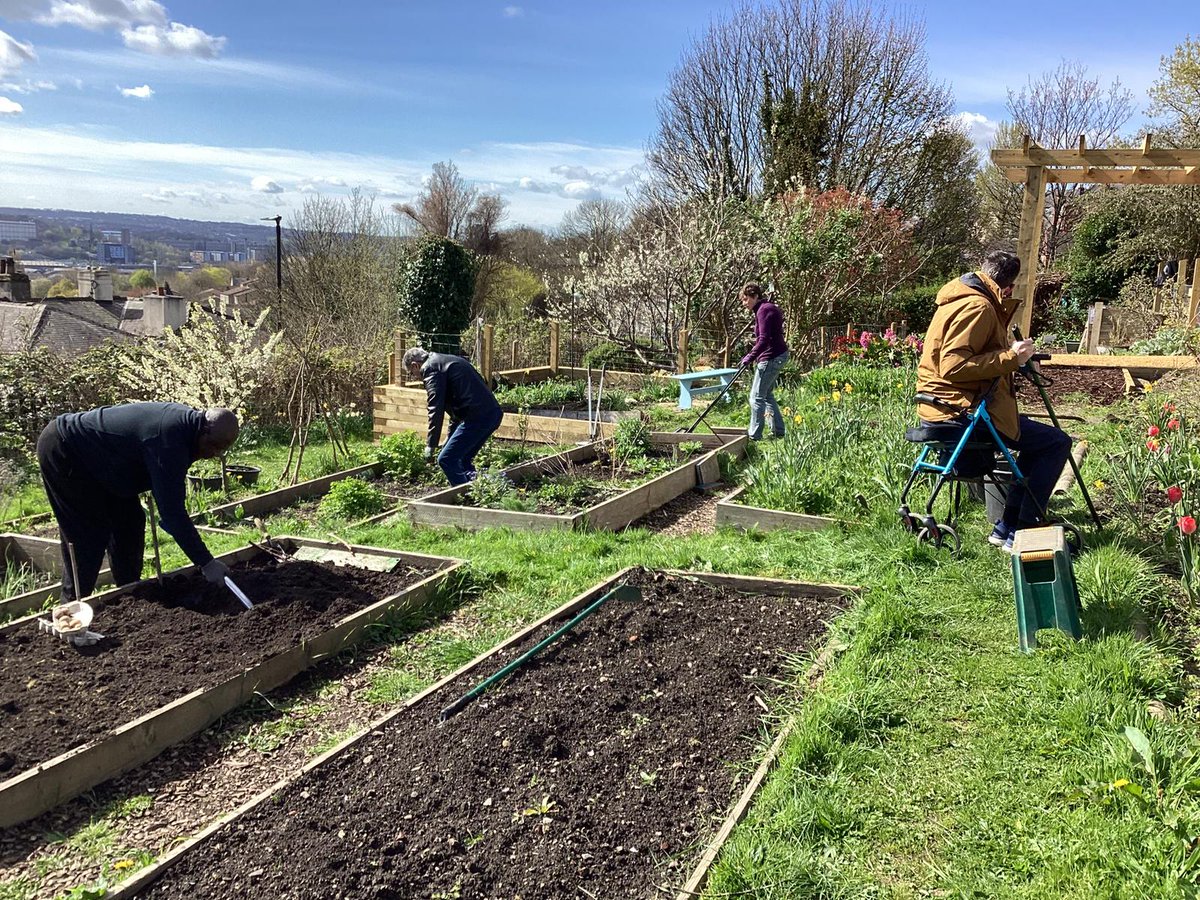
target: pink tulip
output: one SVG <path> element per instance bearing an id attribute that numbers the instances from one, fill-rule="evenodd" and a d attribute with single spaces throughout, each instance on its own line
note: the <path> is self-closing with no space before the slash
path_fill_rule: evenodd
<path id="1" fill-rule="evenodd" d="M 1171 486 L 1166 491 L 1166 495 L 1169 502 L 1173 504 L 1177 503 L 1183 498 L 1183 492 L 1181 488 L 1177 486 Z"/>
<path id="2" fill-rule="evenodd" d="M 1178 519 L 1178 527 L 1181 533 L 1185 535 L 1190 535 L 1196 532 L 1197 528 L 1197 523 L 1195 518 L 1191 516 L 1183 516 Z"/>

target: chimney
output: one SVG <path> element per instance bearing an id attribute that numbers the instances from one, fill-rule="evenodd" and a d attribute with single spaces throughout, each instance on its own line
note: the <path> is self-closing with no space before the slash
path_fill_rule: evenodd
<path id="1" fill-rule="evenodd" d="M 187 303 L 184 298 L 169 292 L 169 286 L 159 286 L 156 292 L 143 296 L 143 334 L 148 337 L 164 333 L 169 329 L 179 331 L 187 321 Z"/>
<path id="2" fill-rule="evenodd" d="M 78 293 L 79 297 L 105 303 L 112 303 L 114 296 L 112 272 L 102 268 L 89 267 L 80 272 L 78 279 Z"/>
<path id="3" fill-rule="evenodd" d="M 32 300 L 31 285 L 28 275 L 17 271 L 15 257 L 0 257 L 0 300 L 8 300 L 22 302 L 28 302 Z"/>

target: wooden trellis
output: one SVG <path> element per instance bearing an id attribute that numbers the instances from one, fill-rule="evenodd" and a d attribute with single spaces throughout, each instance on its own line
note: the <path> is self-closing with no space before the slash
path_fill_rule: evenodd
<path id="1" fill-rule="evenodd" d="M 1038 258 L 1043 228 L 1046 187 L 1050 184 L 1200 185 L 1200 149 L 1151 149 L 1151 135 L 1145 135 L 1141 149 L 1088 149 L 1085 138 L 1080 136 L 1077 149 L 1046 149 L 1035 146 L 1026 135 L 1021 149 L 996 149 L 991 152 L 992 161 L 1010 181 L 1024 185 L 1022 208 L 1017 251 L 1023 264 L 1013 295 L 1022 301 L 1014 320 L 1024 334 L 1029 335 L 1032 316 L 1032 299 L 1037 278 Z M 1186 299 L 1188 260 L 1180 259 L 1177 285 L 1181 300 Z M 1200 292 L 1200 283 L 1191 293 L 1187 322 L 1195 323 Z"/>

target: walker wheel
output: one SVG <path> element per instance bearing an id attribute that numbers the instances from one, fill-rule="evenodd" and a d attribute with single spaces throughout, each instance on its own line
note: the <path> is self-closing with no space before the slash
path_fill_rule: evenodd
<path id="1" fill-rule="evenodd" d="M 943 524 L 935 524 L 932 529 L 928 527 L 922 527 L 917 535 L 918 543 L 931 542 L 936 549 L 950 548 L 952 553 L 957 554 L 961 549 L 961 540 L 956 532 L 951 526 Z"/>

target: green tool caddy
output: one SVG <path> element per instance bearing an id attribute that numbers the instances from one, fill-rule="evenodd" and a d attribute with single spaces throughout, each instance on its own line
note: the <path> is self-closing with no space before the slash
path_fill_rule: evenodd
<path id="1" fill-rule="evenodd" d="M 1019 530 L 1014 539 L 1012 554 L 1012 569 L 1020 647 L 1023 652 L 1031 652 L 1037 648 L 1037 631 L 1043 628 L 1057 627 L 1077 640 L 1082 637 L 1079 616 L 1080 603 L 1069 549 L 1061 525 Z"/>

